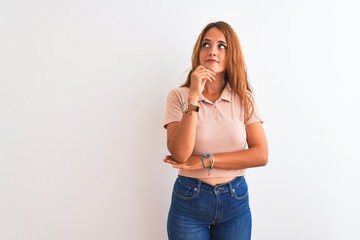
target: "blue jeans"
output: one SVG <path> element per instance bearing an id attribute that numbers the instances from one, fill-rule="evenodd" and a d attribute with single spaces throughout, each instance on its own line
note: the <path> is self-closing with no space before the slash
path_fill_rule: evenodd
<path id="1" fill-rule="evenodd" d="M 174 185 L 171 204 L 168 217 L 167 229 L 169 240 L 251 240 L 251 230 L 252 222 L 248 194 L 248 188 L 244 176 L 238 177 L 227 183 L 212 186 L 197 179 L 182 176 L 178 176 Z"/>

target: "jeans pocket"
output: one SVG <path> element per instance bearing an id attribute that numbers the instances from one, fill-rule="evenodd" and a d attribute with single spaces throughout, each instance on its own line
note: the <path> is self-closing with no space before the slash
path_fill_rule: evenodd
<path id="1" fill-rule="evenodd" d="M 245 200 L 248 196 L 248 187 L 246 182 L 244 178 L 238 184 L 232 188 L 233 194 L 234 199 L 241 200 Z"/>
<path id="2" fill-rule="evenodd" d="M 174 196 L 184 200 L 189 200 L 194 199 L 197 195 L 197 187 L 192 184 L 185 181 L 181 180 L 183 178 L 178 178 L 175 183 L 174 185 L 173 192 Z"/>

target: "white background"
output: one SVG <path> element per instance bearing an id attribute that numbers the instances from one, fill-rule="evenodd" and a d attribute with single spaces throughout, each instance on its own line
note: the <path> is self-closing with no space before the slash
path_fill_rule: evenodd
<path id="1" fill-rule="evenodd" d="M 163 122 L 166 96 L 169 90 L 178 86 L 184 81 L 189 68 L 193 44 L 201 30 L 208 22 L 222 20 L 231 24 L 240 38 L 250 78 L 263 117 L 270 148 L 269 163 L 267 167 L 248 170 L 247 179 L 250 189 L 253 218 L 253 239 L 310 240 L 360 239 L 359 216 L 360 212 L 359 163 L 359 75 L 360 36 L 359 32 L 360 10 L 356 0 L 254 1 L 144 1 L 79 0 L 75 1 L 21 0 L 2 0 L 0 7 L 0 240 L 65 240 L 166 239 L 166 218 L 176 171 L 161 162 L 166 153 L 166 138 Z"/>

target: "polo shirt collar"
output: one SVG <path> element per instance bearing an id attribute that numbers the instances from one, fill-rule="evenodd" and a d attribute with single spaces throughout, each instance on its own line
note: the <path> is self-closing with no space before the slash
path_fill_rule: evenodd
<path id="1" fill-rule="evenodd" d="M 223 90 L 218 100 L 224 100 L 230 102 L 231 102 L 231 94 L 232 96 L 231 88 L 228 82 L 227 81 L 226 85 Z M 203 95 L 202 93 L 199 98 L 199 101 L 208 101 Z"/>

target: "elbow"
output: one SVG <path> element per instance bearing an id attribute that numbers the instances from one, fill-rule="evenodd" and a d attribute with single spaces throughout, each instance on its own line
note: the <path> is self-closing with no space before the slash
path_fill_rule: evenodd
<path id="1" fill-rule="evenodd" d="M 267 152 L 263 154 L 260 155 L 262 156 L 259 156 L 259 162 L 260 166 L 266 166 L 268 163 L 268 154 Z"/>
<path id="2" fill-rule="evenodd" d="M 267 149 L 265 149 L 257 148 L 253 155 L 254 163 L 255 163 L 257 167 L 262 167 L 267 165 L 268 163 L 268 153 Z"/>
<path id="3" fill-rule="evenodd" d="M 261 166 L 266 166 L 268 163 L 268 158 L 267 157 L 262 159 L 261 160 Z"/>
<path id="4" fill-rule="evenodd" d="M 190 154 L 187 154 L 183 152 L 175 153 L 177 152 L 170 152 L 172 157 L 175 161 L 179 163 L 183 163 L 187 162 L 189 158 L 191 156 L 191 152 Z"/>
<path id="5" fill-rule="evenodd" d="M 265 146 L 264 146 L 257 148 L 257 157 L 259 166 L 266 166 L 268 163 L 268 148 L 266 144 Z"/>
<path id="6" fill-rule="evenodd" d="M 169 153 L 170 151 L 171 156 L 175 161 L 179 163 L 183 163 L 187 162 L 192 153 L 192 152 L 187 151 L 183 150 L 177 150 L 169 148 L 168 147 Z"/>
<path id="7" fill-rule="evenodd" d="M 167 147 L 172 157 L 175 161 L 179 163 L 186 163 L 192 154 L 194 149 L 194 143 L 188 142 L 184 144 L 180 144 L 170 139 L 167 143 Z"/>

